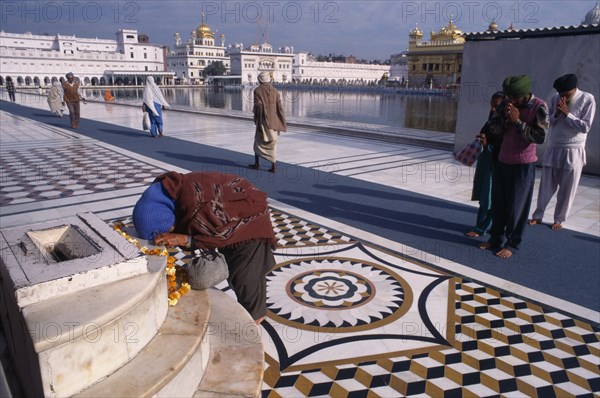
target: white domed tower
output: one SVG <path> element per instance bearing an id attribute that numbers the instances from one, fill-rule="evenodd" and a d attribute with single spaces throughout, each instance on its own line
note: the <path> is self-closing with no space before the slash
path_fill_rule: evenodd
<path id="1" fill-rule="evenodd" d="M 581 24 L 584 25 L 595 25 L 600 24 L 600 6 L 598 2 L 596 2 L 595 6 L 589 11 L 586 14 L 584 19 Z"/>
<path id="2" fill-rule="evenodd" d="M 213 30 L 207 23 L 205 13 L 201 13 L 201 20 L 197 28 L 191 31 L 190 37 L 186 42 L 182 42 L 180 34 L 175 32 L 175 45 L 167 56 L 167 63 L 169 70 L 175 73 L 176 79 L 193 84 L 202 84 L 205 79 L 205 69 L 215 63 L 220 61 L 225 67 L 227 74 L 230 70 L 230 56 L 226 55 L 225 40 L 225 35 Z"/>

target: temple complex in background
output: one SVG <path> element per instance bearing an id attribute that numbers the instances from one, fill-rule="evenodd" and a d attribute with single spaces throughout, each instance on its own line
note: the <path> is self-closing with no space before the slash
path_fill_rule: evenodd
<path id="1" fill-rule="evenodd" d="M 215 34 L 206 23 L 205 15 L 203 13 L 201 23 L 196 30 L 192 31 L 187 42 L 182 42 L 179 33 L 175 33 L 175 44 L 173 49 L 167 49 L 166 54 L 166 64 L 168 70 L 174 72 L 177 82 L 188 84 L 201 84 L 204 80 L 204 69 L 213 63 L 218 62 L 222 62 L 225 68 L 227 74 L 230 69 L 230 58 L 226 56 L 225 39 L 224 33 L 219 35 L 220 44 L 216 44 L 215 38 Z"/>
<path id="2" fill-rule="evenodd" d="M 272 46 L 265 40 L 263 44 L 255 43 L 246 48 L 241 44 L 236 44 L 228 48 L 228 52 L 231 62 L 231 75 L 239 78 L 239 82 L 243 84 L 258 84 L 258 74 L 265 71 L 271 75 L 272 81 L 283 83 L 290 82 L 292 78 L 292 67 L 294 56 L 292 47 L 283 47 L 274 52 Z"/>
<path id="3" fill-rule="evenodd" d="M 384 77 L 389 77 L 390 69 L 390 65 L 375 65 L 371 64 L 316 61 L 314 57 L 305 52 L 298 52 L 294 57 L 293 80 L 299 83 L 316 83 L 355 84 L 365 84 L 376 83 Z"/>
<path id="4" fill-rule="evenodd" d="M 77 37 L 57 34 L 53 36 L 45 35 L 35 35 L 29 32 L 23 34 L 0 32 L 0 56 L 2 64 L 0 70 L 0 85 L 4 85 L 5 78 L 10 76 L 17 86 L 47 86 L 72 70 L 84 85 L 131 84 L 142 83 L 146 76 L 154 76 L 157 81 L 162 82 L 173 74 L 165 71 L 163 49 L 161 45 L 150 44 L 147 36 L 140 34 L 135 30 L 120 29 L 116 34 L 116 40 Z"/>
<path id="5" fill-rule="evenodd" d="M 417 26 L 409 32 L 409 46 L 407 55 L 408 73 L 408 86 L 442 87 L 460 84 L 462 64 L 462 54 L 465 40 L 463 34 L 452 21 L 438 32 L 431 32 L 429 42 L 423 42 L 423 34 Z"/>
<path id="6" fill-rule="evenodd" d="M 135 30 L 120 29 L 115 40 L 60 35 L 35 35 L 31 33 L 8 33 L 0 30 L 0 85 L 4 85 L 6 77 L 10 76 L 17 86 L 35 87 L 48 85 L 71 71 L 79 77 L 84 85 L 142 85 L 146 76 L 153 76 L 159 84 L 206 84 L 205 69 L 217 62 L 223 62 L 225 76 L 217 77 L 235 84 L 256 84 L 258 73 L 268 71 L 275 82 L 310 84 L 358 84 L 391 83 L 405 87 L 456 87 L 461 81 L 465 35 L 452 20 L 437 32 L 431 32 L 429 41 L 423 41 L 423 33 L 418 26 L 409 32 L 408 51 L 390 56 L 390 65 L 356 63 L 354 57 L 347 57 L 345 62 L 319 61 L 306 51 L 295 52 L 292 46 L 281 47 L 276 51 L 268 41 L 268 26 L 262 39 L 259 27 L 257 42 L 247 47 L 240 43 L 225 47 L 225 35 L 213 32 L 202 15 L 201 23 L 185 43 L 177 32 L 173 48 L 149 43 L 149 38 Z M 581 25 L 597 25 L 600 19 L 600 7 L 597 3 L 582 19 Z M 507 31 L 499 31 L 496 23 L 492 22 L 485 33 L 488 37 L 505 34 L 514 30 L 511 24 Z"/>

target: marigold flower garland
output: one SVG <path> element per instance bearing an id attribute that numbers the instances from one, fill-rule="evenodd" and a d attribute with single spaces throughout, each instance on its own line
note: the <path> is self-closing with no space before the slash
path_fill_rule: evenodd
<path id="1" fill-rule="evenodd" d="M 167 264 L 166 271 L 168 291 L 168 302 L 169 306 L 177 306 L 178 300 L 191 290 L 191 286 L 186 282 L 182 282 L 179 288 L 177 286 L 177 272 L 183 273 L 183 268 L 175 264 L 176 259 L 172 256 L 169 256 L 168 249 L 150 249 L 146 246 L 142 246 L 136 239 L 130 236 L 122 230 L 123 224 L 119 223 L 115 223 L 114 230 L 124 237 L 128 241 L 137 247 L 142 252 L 147 255 L 167 256 Z M 186 280 L 185 275 L 182 275 L 182 279 Z"/>

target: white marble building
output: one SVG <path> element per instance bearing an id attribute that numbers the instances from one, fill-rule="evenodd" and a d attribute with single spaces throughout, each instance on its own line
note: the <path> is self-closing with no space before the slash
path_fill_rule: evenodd
<path id="1" fill-rule="evenodd" d="M 385 73 L 389 78 L 390 70 L 390 65 L 379 65 L 333 62 L 323 62 L 317 61 L 306 52 L 300 52 L 294 55 L 293 80 L 299 82 L 322 82 L 326 81 L 332 83 L 343 81 L 352 84 L 362 83 L 366 84 L 370 83 L 377 82 L 382 78 Z"/>
<path id="2" fill-rule="evenodd" d="M 390 57 L 390 69 L 389 80 L 394 81 L 400 83 L 407 83 L 408 79 L 408 68 L 406 52 L 398 54 L 395 54 Z"/>
<path id="3" fill-rule="evenodd" d="M 17 86 L 45 86 L 72 71 L 85 85 L 128 84 L 142 83 L 145 76 L 152 75 L 160 82 L 172 75 L 165 72 L 163 50 L 161 46 L 148 43 L 147 36 L 138 34 L 136 30 L 121 29 L 116 34 L 116 40 L 93 38 L 85 38 L 58 34 L 54 36 L 0 32 L 0 85 L 4 85 L 6 77 L 10 76 Z"/>
<path id="4" fill-rule="evenodd" d="M 228 48 L 228 52 L 231 62 L 231 75 L 236 76 L 241 76 L 241 84 L 256 84 L 258 81 L 257 77 L 259 73 L 266 71 L 270 73 L 273 81 L 283 83 L 292 81 L 294 56 L 292 47 L 282 47 L 277 52 L 273 52 L 272 46 L 266 42 L 260 45 L 254 44 L 245 49 L 243 48 L 243 44 L 236 44 Z"/>
<path id="5" fill-rule="evenodd" d="M 200 84 L 205 80 L 203 74 L 204 69 L 209 65 L 218 61 L 222 62 L 228 73 L 230 69 L 230 59 L 225 54 L 226 49 L 224 45 L 225 36 L 222 33 L 219 37 L 220 42 L 218 45 L 215 40 L 215 34 L 206 23 L 204 14 L 202 17 L 202 21 L 196 30 L 191 32 L 189 39 L 183 43 L 179 34 L 175 32 L 175 46 L 167 51 L 167 69 L 175 73 L 175 79 L 186 84 Z"/>

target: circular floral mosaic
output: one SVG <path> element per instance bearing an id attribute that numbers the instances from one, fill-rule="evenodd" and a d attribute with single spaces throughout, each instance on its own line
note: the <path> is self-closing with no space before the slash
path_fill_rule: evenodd
<path id="1" fill-rule="evenodd" d="M 350 306 L 357 307 L 366 303 L 373 298 L 372 294 L 375 290 L 374 284 L 360 275 L 345 271 L 341 271 L 333 269 L 329 270 L 311 271 L 299 275 L 288 283 L 287 291 L 291 294 L 291 298 L 303 305 L 320 309 L 336 309 L 343 310 L 349 308 Z"/>
<path id="2" fill-rule="evenodd" d="M 292 324 L 296 328 L 315 329 L 331 332 L 348 332 L 352 330 L 363 330 L 378 327 L 397 319 L 407 311 L 413 301 L 409 285 L 398 275 L 386 267 L 362 260 L 343 258 L 326 258 L 297 260 L 281 264 L 267 275 L 267 305 L 272 317 L 283 324 Z"/>

